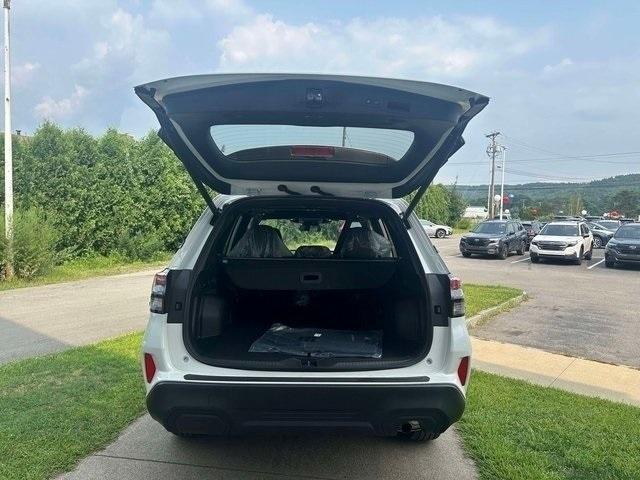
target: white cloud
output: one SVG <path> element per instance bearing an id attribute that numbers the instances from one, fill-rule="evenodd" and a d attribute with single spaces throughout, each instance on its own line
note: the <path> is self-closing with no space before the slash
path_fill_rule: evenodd
<path id="1" fill-rule="evenodd" d="M 564 70 L 574 65 L 574 62 L 569 58 L 564 58 L 556 64 L 552 65 L 549 64 L 544 66 L 543 71 L 545 73 L 551 73 L 559 71 Z"/>
<path id="2" fill-rule="evenodd" d="M 33 112 L 41 119 L 45 119 L 58 120 L 67 118 L 75 114 L 82 106 L 88 92 L 87 89 L 80 85 L 75 85 L 74 90 L 69 97 L 56 100 L 48 96 L 44 97 L 41 102 L 36 105 Z"/>
<path id="3" fill-rule="evenodd" d="M 428 77 L 461 77 L 508 61 L 546 43 L 550 34 L 544 28 L 527 32 L 503 25 L 491 17 L 477 19 L 464 17 L 445 19 L 439 16 L 415 19 L 388 18 L 369 20 L 355 18 L 345 23 L 340 22 L 292 24 L 276 19 L 271 15 L 255 15 L 249 21 L 237 26 L 218 43 L 220 50 L 220 69 L 227 71 L 236 70 L 340 72 L 380 75 Z"/>
<path id="4" fill-rule="evenodd" d="M 25 63 L 12 67 L 12 78 L 13 84 L 19 88 L 23 86 L 32 80 L 35 74 L 40 68 L 40 63 L 36 62 L 25 62 Z"/>

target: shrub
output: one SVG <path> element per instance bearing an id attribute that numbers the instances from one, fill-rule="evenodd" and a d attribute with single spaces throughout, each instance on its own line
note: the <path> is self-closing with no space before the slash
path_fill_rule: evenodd
<path id="1" fill-rule="evenodd" d="M 123 233 L 115 240 L 116 252 L 128 260 L 151 260 L 159 258 L 165 253 L 164 242 L 162 238 L 156 233 L 148 233 L 144 234 L 140 233 L 132 235 L 128 233 Z"/>
<path id="2" fill-rule="evenodd" d="M 462 218 L 456 223 L 455 227 L 459 229 L 465 230 L 469 230 L 472 226 L 473 224 L 470 218 Z"/>
<path id="3" fill-rule="evenodd" d="M 14 213 L 13 258 L 14 274 L 20 278 L 33 278 L 49 272 L 56 262 L 55 244 L 58 238 L 58 234 L 52 223 L 51 219 L 46 216 L 43 211 L 37 208 L 30 208 L 24 211 L 19 210 Z M 2 218 L 2 239 L 0 249 L 0 261 L 2 265 L 2 277 L 5 275 L 8 252 L 4 229 L 4 218 Z"/>

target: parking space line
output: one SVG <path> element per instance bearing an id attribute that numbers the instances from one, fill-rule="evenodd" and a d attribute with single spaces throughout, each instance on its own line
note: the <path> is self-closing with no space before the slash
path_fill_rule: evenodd
<path id="1" fill-rule="evenodd" d="M 604 262 L 606 260 L 604 259 L 601 260 L 594 264 L 588 267 L 587 268 L 587 269 L 591 269 Z"/>
<path id="2" fill-rule="evenodd" d="M 515 261 L 509 262 L 512 264 L 518 263 L 521 262 L 530 260 L 530 257 L 525 257 L 527 258 L 523 258 Z"/>

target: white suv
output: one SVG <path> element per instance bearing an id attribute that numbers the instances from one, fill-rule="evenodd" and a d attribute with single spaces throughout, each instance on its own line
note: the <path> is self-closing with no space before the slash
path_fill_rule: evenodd
<path id="1" fill-rule="evenodd" d="M 151 314 L 142 345 L 148 411 L 168 430 L 179 435 L 220 435 L 277 430 L 349 430 L 421 440 L 435 438 L 462 416 L 470 370 L 471 349 L 464 316 L 464 300 L 459 280 L 452 277 L 412 211 L 441 166 L 461 146 L 464 127 L 488 103 L 488 98 L 459 88 L 409 81 L 338 76 L 261 74 L 182 77 L 138 86 L 135 93 L 154 110 L 161 124 L 160 136 L 178 154 L 208 205 L 166 270 L 156 275 L 150 301 Z M 400 198 L 417 190 L 410 205 Z M 222 193 L 212 200 L 207 187 Z"/>
<path id="2" fill-rule="evenodd" d="M 581 264 L 583 258 L 589 261 L 592 257 L 593 251 L 593 235 L 584 221 L 558 221 L 556 222 L 551 222 L 544 226 L 540 233 L 532 239 L 530 247 L 530 258 L 533 263 L 537 263 L 544 258 L 564 259 L 572 261 L 577 264 Z"/>
<path id="3" fill-rule="evenodd" d="M 420 219 L 421 224 L 428 236 L 432 237 L 443 238 L 446 236 L 451 235 L 453 231 L 452 227 L 444 225 L 435 224 L 428 220 L 424 219 Z"/>

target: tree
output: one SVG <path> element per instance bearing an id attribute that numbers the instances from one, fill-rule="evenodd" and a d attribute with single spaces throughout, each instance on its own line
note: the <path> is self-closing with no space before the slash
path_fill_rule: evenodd
<path id="1" fill-rule="evenodd" d="M 429 186 L 425 194 L 421 199 L 416 207 L 415 212 L 419 218 L 428 219 L 436 223 L 452 225 L 456 224 L 460 219 L 468 203 L 459 194 L 454 188 L 449 188 L 441 184 L 434 184 Z M 407 201 L 411 200 L 415 194 L 408 196 Z"/>
<path id="2" fill-rule="evenodd" d="M 619 211 L 624 215 L 628 217 L 637 217 L 640 213 L 640 192 L 627 189 L 623 189 L 615 193 L 611 198 L 609 202 L 608 209 L 611 210 L 615 209 Z"/>

